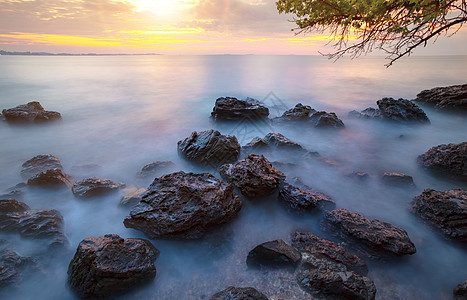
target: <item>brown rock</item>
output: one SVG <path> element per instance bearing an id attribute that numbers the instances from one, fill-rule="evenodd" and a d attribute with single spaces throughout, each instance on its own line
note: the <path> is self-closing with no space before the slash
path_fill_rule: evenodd
<path id="1" fill-rule="evenodd" d="M 301 256 L 299 252 L 294 248 L 286 243 L 282 240 L 274 240 L 259 245 L 249 252 L 248 256 L 246 261 L 248 266 L 257 268 L 261 266 L 282 267 L 290 267 L 295 268 L 300 260 Z"/>

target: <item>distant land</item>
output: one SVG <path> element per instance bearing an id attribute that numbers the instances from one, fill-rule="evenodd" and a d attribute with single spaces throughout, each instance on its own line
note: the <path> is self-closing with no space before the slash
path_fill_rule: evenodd
<path id="1" fill-rule="evenodd" d="M 0 55 L 18 55 L 39 56 L 118 56 L 149 55 L 162 55 L 160 54 L 155 53 L 135 54 L 107 54 L 87 53 L 74 54 L 72 53 L 59 53 L 37 52 L 32 52 L 28 51 L 24 52 L 12 52 L 8 51 L 0 50 Z"/>

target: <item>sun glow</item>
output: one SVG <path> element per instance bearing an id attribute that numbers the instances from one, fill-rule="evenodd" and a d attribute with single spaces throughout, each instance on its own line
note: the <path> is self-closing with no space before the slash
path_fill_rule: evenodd
<path id="1" fill-rule="evenodd" d="M 184 9 L 191 7 L 198 4 L 199 0 L 130 0 L 137 8 L 138 11 L 149 11 L 155 14 L 162 15 L 168 15 L 177 13 Z"/>

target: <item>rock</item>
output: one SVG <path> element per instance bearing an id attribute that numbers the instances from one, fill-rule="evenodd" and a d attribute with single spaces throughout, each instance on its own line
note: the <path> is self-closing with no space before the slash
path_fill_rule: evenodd
<path id="1" fill-rule="evenodd" d="M 19 233 L 22 237 L 34 239 L 48 239 L 52 240 L 51 245 L 53 246 L 66 244 L 67 240 L 64 234 L 64 223 L 62 215 L 56 210 L 32 210 L 25 204 L 12 199 L 8 199 L 6 200 L 0 200 L 0 231 L 15 233 Z"/>
<path id="2" fill-rule="evenodd" d="M 59 168 L 54 168 L 40 173 L 30 178 L 27 182 L 29 186 L 54 187 L 66 187 L 70 188 L 74 185 L 75 181 L 72 177 L 66 174 Z"/>
<path id="3" fill-rule="evenodd" d="M 388 185 L 403 187 L 414 187 L 415 185 L 412 177 L 401 173 L 389 172 L 385 172 L 382 177 L 383 184 L 384 183 Z"/>
<path id="4" fill-rule="evenodd" d="M 373 108 L 367 108 L 360 112 L 354 110 L 350 112 L 349 113 L 349 117 L 359 118 L 364 119 L 373 119 L 380 120 L 384 119 L 384 117 L 381 111 L 381 110 Z"/>
<path id="5" fill-rule="evenodd" d="M 336 114 L 332 112 L 328 113 L 324 111 L 318 111 L 313 114 L 310 118 L 316 128 L 330 128 L 335 129 L 344 128 L 345 126 L 342 120 L 339 119 Z"/>
<path id="6" fill-rule="evenodd" d="M 268 298 L 263 294 L 255 289 L 251 287 L 241 288 L 231 286 L 226 289 L 213 295 L 209 300 L 268 300 Z"/>
<path id="7" fill-rule="evenodd" d="M 52 111 L 47 111 L 43 108 L 39 102 L 35 101 L 22 105 L 20 105 L 14 108 L 8 109 L 3 109 L 2 113 L 6 121 L 13 122 L 43 122 L 56 120 L 61 118 L 60 113 Z"/>
<path id="8" fill-rule="evenodd" d="M 370 177 L 368 173 L 367 172 L 359 171 L 352 171 L 352 172 L 345 175 L 346 177 L 357 180 L 361 181 L 365 181 L 369 179 Z"/>
<path id="9" fill-rule="evenodd" d="M 207 231 L 231 220 L 237 215 L 241 208 L 243 202 L 234 194 L 234 190 L 231 185 L 217 179 L 209 173 L 196 174 L 181 172 L 166 175 L 155 179 L 143 196 L 141 202 L 130 210 L 130 215 L 125 218 L 124 223 L 125 227 L 140 230 L 152 239 L 159 238 L 170 238 L 197 239 L 204 235 Z"/>
<path id="10" fill-rule="evenodd" d="M 226 164 L 220 167 L 219 172 L 222 177 L 230 181 L 233 185 L 237 187 L 245 197 L 250 198 L 262 197 L 267 196 L 275 192 L 285 177 L 285 175 L 273 167 L 273 165 L 262 155 L 250 154 L 244 159 L 234 164 Z"/>
<path id="11" fill-rule="evenodd" d="M 467 84 L 462 85 L 457 85 L 445 87 L 439 87 L 428 90 L 425 90 L 419 93 L 414 101 L 422 102 L 430 104 L 434 106 L 439 109 L 467 109 Z"/>
<path id="12" fill-rule="evenodd" d="M 414 198 L 411 209 L 413 213 L 414 213 L 432 225 L 440 229 L 447 237 L 463 242 L 467 242 L 467 191 L 463 189 L 454 189 L 443 192 L 430 189 L 425 189 L 422 193 Z"/>
<path id="13" fill-rule="evenodd" d="M 287 138 L 279 133 L 269 133 L 263 138 L 256 137 L 252 139 L 249 143 L 242 148 L 242 151 L 250 153 L 254 151 L 266 152 L 269 150 L 273 150 L 278 151 L 276 150 L 292 151 L 301 153 L 305 153 L 306 151 L 301 145 Z"/>
<path id="14" fill-rule="evenodd" d="M 305 252 L 309 255 L 316 257 L 314 258 L 329 260 L 333 263 L 342 264 L 349 270 L 363 276 L 367 276 L 368 270 L 366 263 L 356 255 L 348 253 L 342 246 L 333 242 L 320 238 L 309 232 L 294 232 L 292 235 L 292 246 L 301 252 Z"/>
<path id="15" fill-rule="evenodd" d="M 466 281 L 462 283 L 456 286 L 457 287 L 453 290 L 453 294 L 456 298 L 457 299 L 461 300 L 467 299 L 467 281 Z"/>
<path id="16" fill-rule="evenodd" d="M 26 268 L 35 265 L 35 260 L 30 257 L 23 257 L 15 252 L 8 249 L 2 249 L 0 252 L 0 288 L 4 287 L 11 284 L 18 282 L 21 278 L 21 274 L 26 272 Z"/>
<path id="17" fill-rule="evenodd" d="M 158 175 L 162 175 L 161 173 L 169 170 L 173 170 L 176 164 L 171 161 L 157 161 L 148 164 L 144 166 L 140 172 L 137 174 L 141 177 L 146 177 Z"/>
<path id="18" fill-rule="evenodd" d="M 365 109 L 360 113 L 356 111 L 349 112 L 349 116 L 354 117 L 366 119 L 386 120 L 390 121 L 401 122 L 412 122 L 429 123 L 429 120 L 424 111 L 413 102 L 402 98 L 396 100 L 392 98 L 384 98 L 377 101 L 378 109 L 370 108 Z"/>
<path id="19" fill-rule="evenodd" d="M 258 102 L 251 99 L 244 100 L 240 100 L 236 98 L 230 97 L 225 97 L 216 99 L 215 106 L 211 115 L 215 120 L 240 120 L 244 119 L 255 120 L 267 118 L 269 114 L 269 109 Z"/>
<path id="20" fill-rule="evenodd" d="M 141 199 L 142 201 L 142 196 L 146 193 L 147 189 L 145 188 L 139 188 L 132 186 L 134 187 L 129 187 L 124 189 L 125 195 L 121 198 L 120 202 L 120 206 L 131 206 L 136 205 Z"/>
<path id="21" fill-rule="evenodd" d="M 370 251 L 374 251 L 376 255 L 381 254 L 393 254 L 399 256 L 408 254 L 410 255 L 415 253 L 416 249 L 405 230 L 389 223 L 374 219 L 369 219 L 359 214 L 343 209 L 336 209 L 326 213 L 326 220 L 329 225 L 334 228 L 345 238 L 350 238 L 355 241 L 362 243 L 368 247 Z"/>
<path id="22" fill-rule="evenodd" d="M 301 188 L 285 183 L 279 191 L 279 199 L 284 202 L 292 209 L 301 212 L 308 211 L 313 209 L 318 206 L 324 209 L 331 209 L 335 208 L 335 202 L 328 196 L 320 192 L 314 190 L 304 185 Z"/>
<path id="23" fill-rule="evenodd" d="M 79 181 L 73 185 L 72 190 L 73 194 L 77 197 L 82 198 L 89 198 L 99 196 L 113 192 L 115 192 L 124 187 L 126 185 L 123 183 L 116 183 L 109 179 L 101 179 L 94 177 Z"/>
<path id="24" fill-rule="evenodd" d="M 310 114 L 312 114 L 316 112 L 317 111 L 311 108 L 311 107 L 307 105 L 303 105 L 299 102 L 294 108 L 284 112 L 280 119 L 290 121 L 304 121 L 309 120 Z"/>
<path id="25" fill-rule="evenodd" d="M 249 252 L 246 263 L 250 267 L 257 268 L 262 266 L 277 267 L 288 267 L 295 268 L 300 260 L 301 256 L 299 252 L 289 245 L 282 240 L 274 240 L 259 245 Z"/>
<path id="26" fill-rule="evenodd" d="M 148 241 L 143 239 L 125 239 L 113 234 L 106 234 L 108 235 L 97 237 L 89 237 L 80 242 L 74 256 L 69 265 L 68 272 L 68 284 L 81 298 L 102 298 L 112 296 L 132 289 L 142 284 L 148 283 L 154 279 L 156 275 L 156 268 L 154 263 L 159 255 L 159 251 Z"/>
<path id="27" fill-rule="evenodd" d="M 190 161 L 198 163 L 202 165 L 209 165 L 213 167 L 218 167 L 223 164 L 235 162 L 238 158 L 240 153 L 240 145 L 235 136 L 226 136 L 219 133 L 221 132 L 214 130 L 207 130 L 209 131 L 193 132 L 190 137 L 187 138 L 178 142 L 178 151 L 180 155 Z"/>
<path id="28" fill-rule="evenodd" d="M 443 144 L 431 148 L 425 153 L 421 155 L 417 158 L 417 162 L 424 168 L 437 173 L 446 174 L 452 177 L 467 181 L 467 141 L 459 144 Z"/>
<path id="29" fill-rule="evenodd" d="M 56 157 L 50 154 L 43 155 L 39 155 L 32 158 L 25 162 L 22 166 L 21 175 L 24 179 L 28 179 L 38 174 L 46 171 L 52 169 L 57 168 L 63 170 L 60 160 Z"/>

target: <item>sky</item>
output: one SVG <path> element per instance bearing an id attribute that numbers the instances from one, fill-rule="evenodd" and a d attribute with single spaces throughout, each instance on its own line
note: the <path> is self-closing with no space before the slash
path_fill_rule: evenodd
<path id="1" fill-rule="evenodd" d="M 277 54 L 316 55 L 333 51 L 327 35 L 312 33 L 296 35 L 291 29 L 295 27 L 292 15 L 278 15 L 274 0 L 71 0 L 0 0 L 0 49 L 8 51 L 40 51 L 58 53 L 120 53 L 139 54 L 148 53 L 171 54 Z M 427 47 L 416 49 L 414 55 L 467 55 L 467 30 L 463 29 L 451 37 L 441 36 L 435 44 L 429 43 Z"/>

